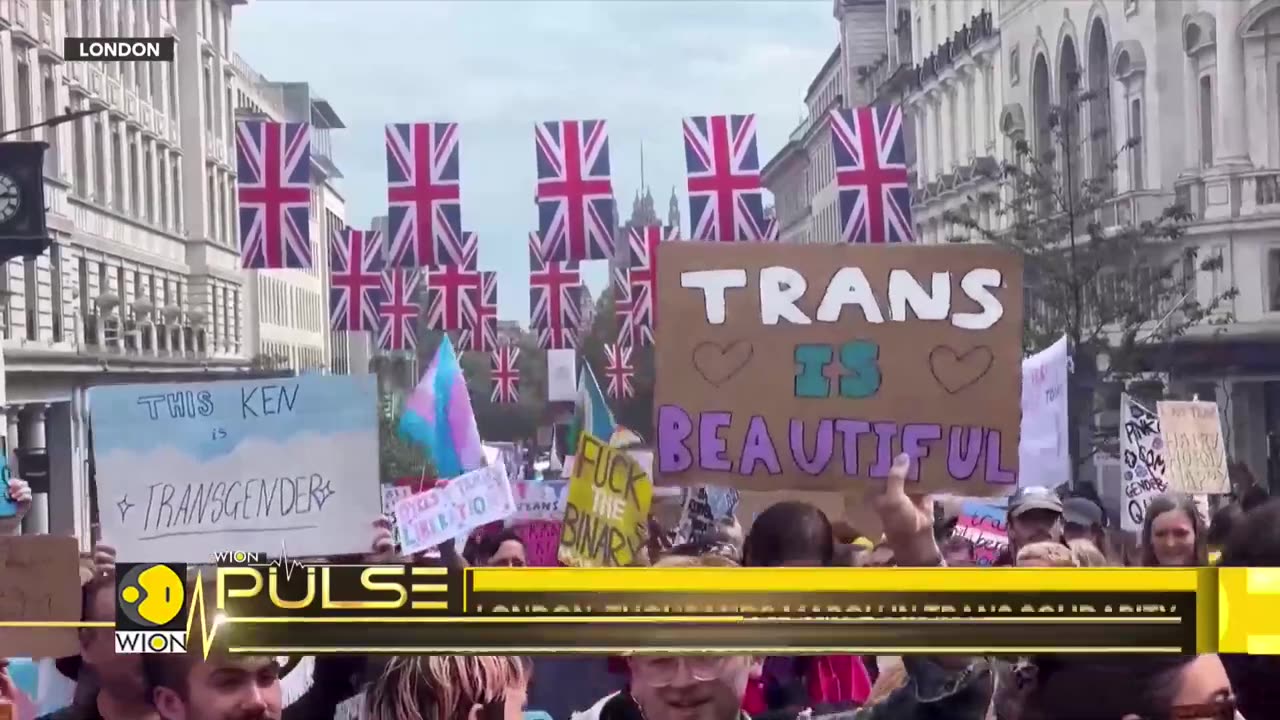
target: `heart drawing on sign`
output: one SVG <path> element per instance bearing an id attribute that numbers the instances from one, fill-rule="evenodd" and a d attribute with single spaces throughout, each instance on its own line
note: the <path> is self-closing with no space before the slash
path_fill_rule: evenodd
<path id="1" fill-rule="evenodd" d="M 749 342 L 739 340 L 723 345 L 708 341 L 700 343 L 693 348 L 692 363 L 695 369 L 709 384 L 719 387 L 740 372 L 751 360 L 753 353 L 753 346 Z"/>
<path id="2" fill-rule="evenodd" d="M 991 368 L 995 358 L 990 348 L 986 346 L 978 346 L 962 354 L 949 346 L 944 345 L 933 348 L 929 356 L 930 370 L 938 384 L 950 394 L 957 394 L 981 380 Z"/>

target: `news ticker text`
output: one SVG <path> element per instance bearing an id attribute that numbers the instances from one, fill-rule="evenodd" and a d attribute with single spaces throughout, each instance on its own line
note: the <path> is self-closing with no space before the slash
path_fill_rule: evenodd
<path id="1" fill-rule="evenodd" d="M 236 653 L 319 654 L 368 653 L 609 653 L 628 652 L 877 653 L 1224 652 L 1280 655 L 1280 620 L 1272 610 L 1280 588 L 1280 570 L 1125 568 L 1074 569 L 1010 568 L 822 568 L 470 568 L 464 571 L 408 565 L 307 565 L 291 570 L 274 565 L 235 565 L 206 569 L 187 595 L 182 617 L 168 618 L 168 608 L 148 619 L 133 612 L 128 631 L 185 629 L 184 644 Z M 173 652 L 174 644 L 156 639 L 150 652 Z M 172 572 L 181 577 L 185 566 L 168 565 Z"/>

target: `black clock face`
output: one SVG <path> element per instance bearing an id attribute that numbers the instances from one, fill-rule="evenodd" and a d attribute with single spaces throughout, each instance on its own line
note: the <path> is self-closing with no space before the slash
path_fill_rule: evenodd
<path id="1" fill-rule="evenodd" d="M 12 219 L 19 211 L 21 204 L 20 192 L 16 181 L 8 175 L 0 174 L 0 223 L 5 223 Z"/>

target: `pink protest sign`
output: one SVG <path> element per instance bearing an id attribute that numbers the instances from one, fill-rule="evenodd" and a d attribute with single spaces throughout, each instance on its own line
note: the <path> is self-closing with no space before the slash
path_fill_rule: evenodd
<path id="1" fill-rule="evenodd" d="M 955 533 L 973 544 L 975 562 L 979 565 L 992 565 L 1002 550 L 1008 545 L 1007 526 L 1007 512 L 1005 508 L 975 501 L 967 501 L 963 503 L 961 514 L 957 522 Z"/>
<path id="2" fill-rule="evenodd" d="M 557 555 L 562 527 L 561 522 L 541 520 L 525 523 L 509 528 L 520 537 L 525 546 L 527 564 L 531 567 L 555 567 L 559 566 Z"/>

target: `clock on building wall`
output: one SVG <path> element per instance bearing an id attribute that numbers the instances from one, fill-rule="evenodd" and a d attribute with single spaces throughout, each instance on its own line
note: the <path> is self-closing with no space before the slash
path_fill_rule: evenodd
<path id="1" fill-rule="evenodd" d="M 47 230 L 44 188 L 44 155 L 48 145 L 42 142 L 0 142 L 0 262 L 19 257 L 35 257 L 45 252 L 51 243 Z"/>

